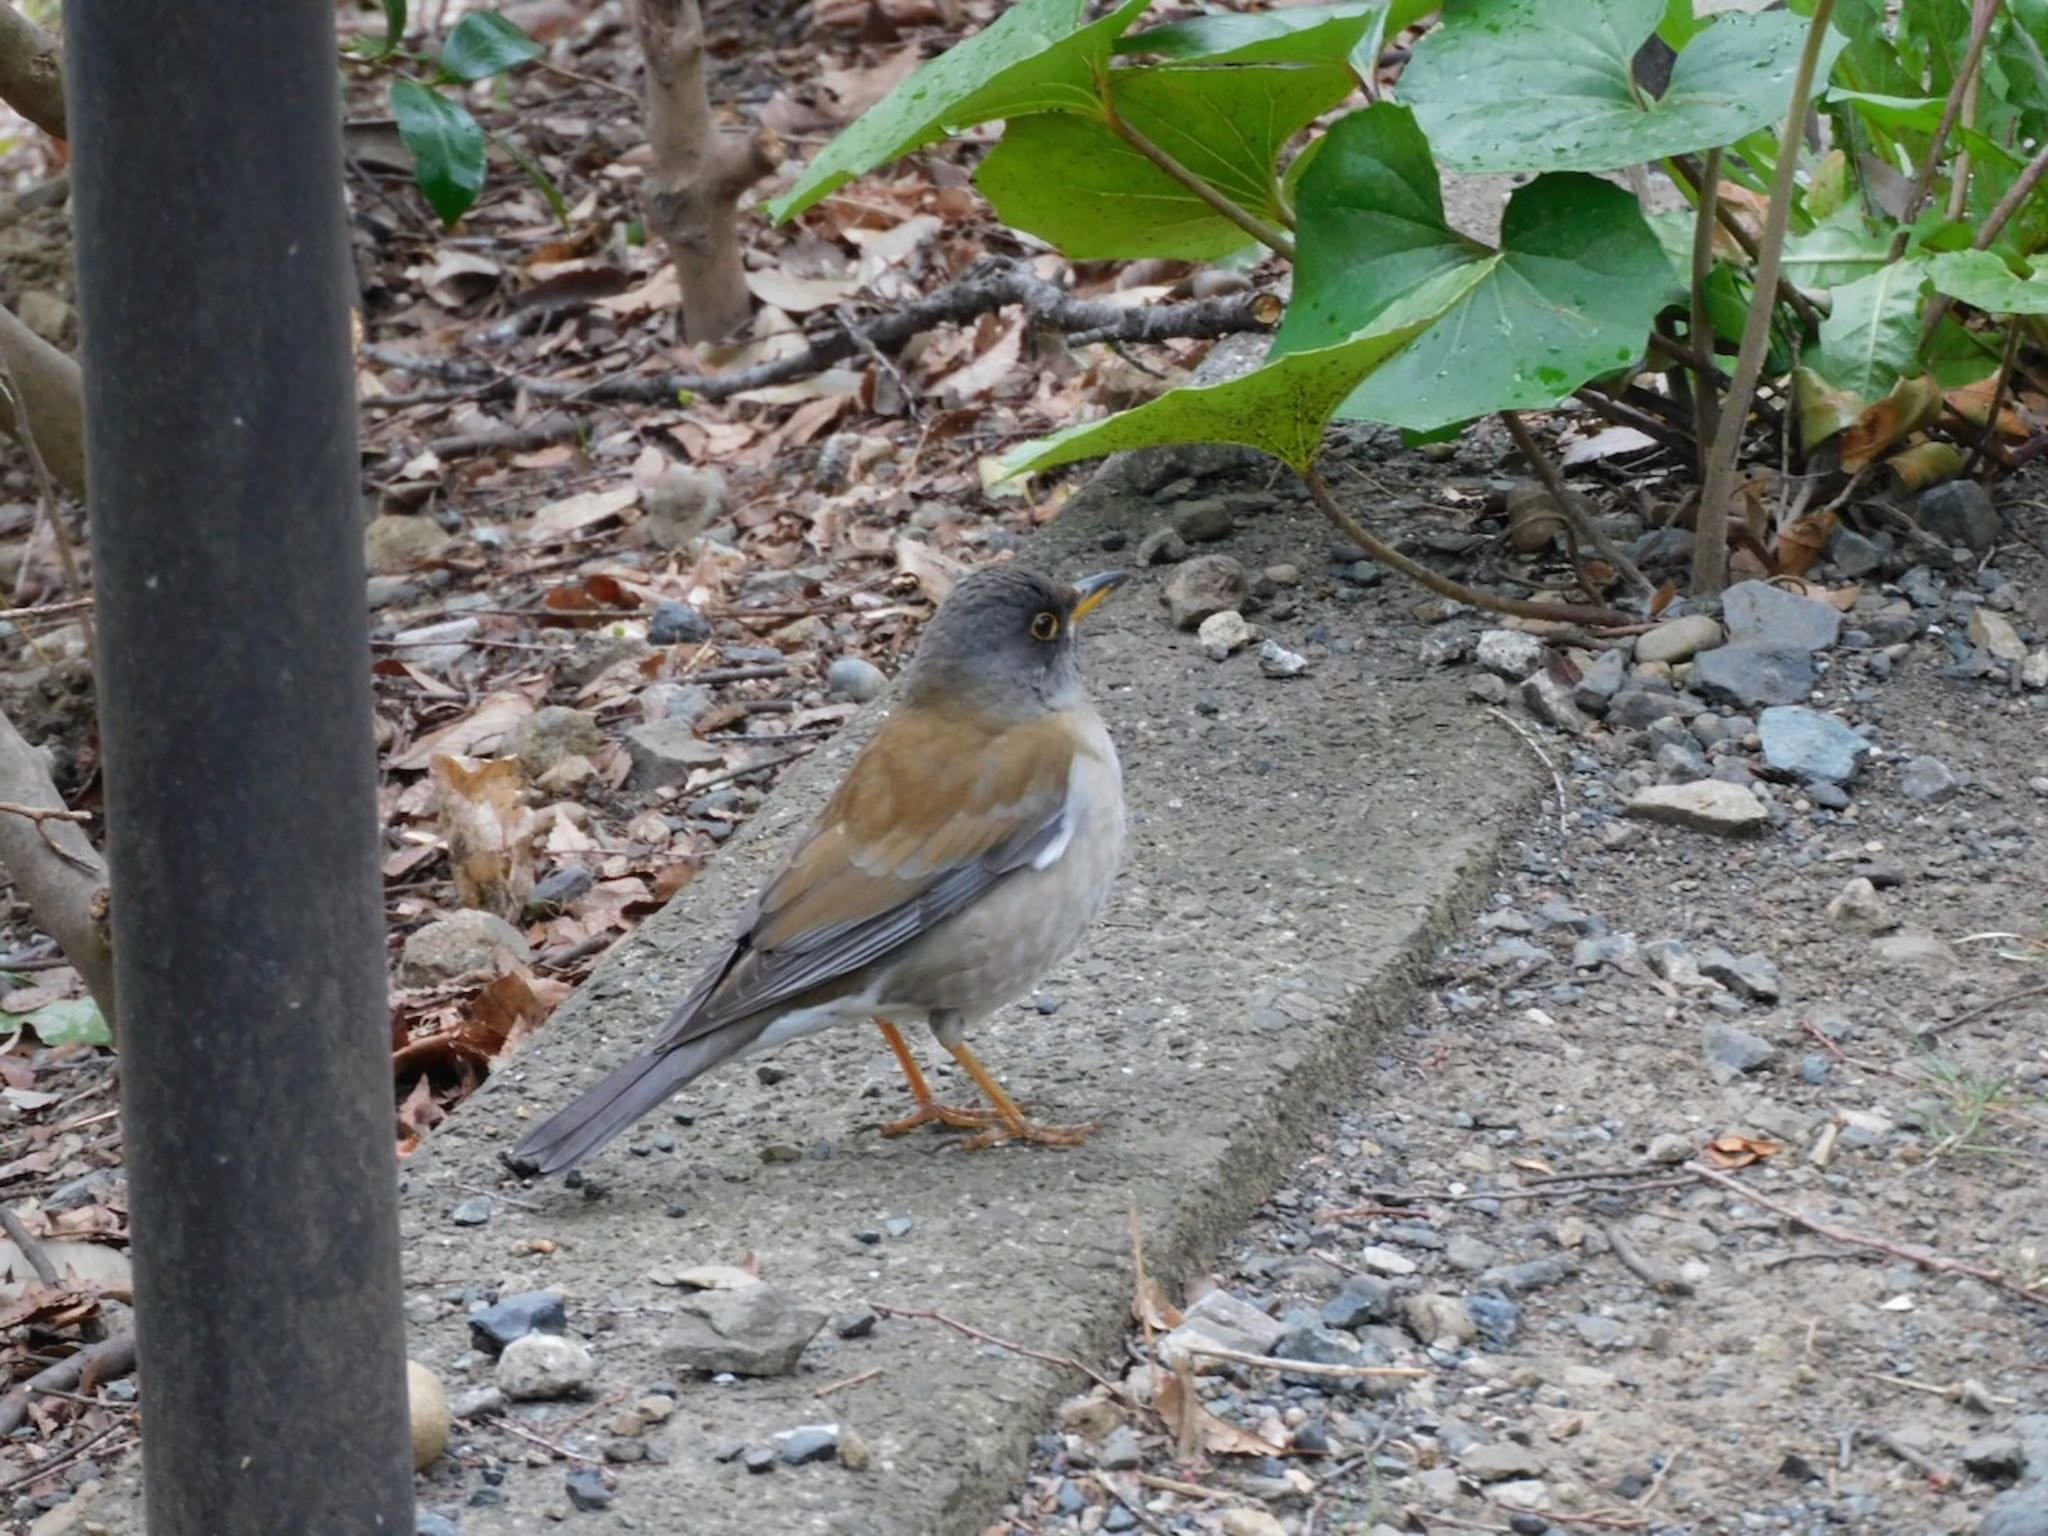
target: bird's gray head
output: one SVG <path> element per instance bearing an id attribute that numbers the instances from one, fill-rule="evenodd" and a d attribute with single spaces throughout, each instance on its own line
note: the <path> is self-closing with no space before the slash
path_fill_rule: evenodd
<path id="1" fill-rule="evenodd" d="M 1078 703 L 1083 692 L 1074 636 L 1077 624 L 1127 577 L 1117 570 L 1091 576 L 1069 586 L 1013 565 L 982 568 L 960 580 L 927 627 L 908 676 L 907 695 L 913 702 L 938 700 L 1006 717 L 1026 717 Z"/>

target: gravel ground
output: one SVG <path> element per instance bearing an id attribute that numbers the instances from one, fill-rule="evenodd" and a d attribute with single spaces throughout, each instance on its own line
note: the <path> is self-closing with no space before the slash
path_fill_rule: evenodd
<path id="1" fill-rule="evenodd" d="M 1915 544 L 1887 553 L 1841 621 L 1752 592 L 1724 613 L 1739 642 L 1761 602 L 1765 644 L 1817 642 L 1808 707 L 1860 733 L 1860 744 L 1809 718 L 1693 696 L 1721 673 L 1578 657 L 1587 678 L 1549 674 L 1604 720 L 1555 708 L 1555 688 L 1511 681 L 1535 649 L 1466 615 L 1420 631 L 1388 602 L 1382 643 L 1472 671 L 1474 722 L 1521 699 L 1572 728 L 1524 725 L 1557 774 L 1557 803 L 1516 846 L 1481 916 L 1445 951 L 1407 1028 L 1391 1034 L 1349 1104 L 1210 1271 L 1169 1288 L 1195 1314 L 1174 1334 L 1131 1332 L 1121 1390 L 1072 1398 L 1038 1438 L 1033 1468 L 996 1531 L 1041 1536 L 1136 1530 L 1290 1536 L 1409 1531 L 2048 1533 L 2048 946 L 2048 691 L 2041 505 L 2021 485 L 2006 502 L 2008 544 L 1952 565 Z M 1757 824 L 1742 836 L 1627 815 L 1630 798 L 1703 782 L 1744 794 Z M 1181 1445 L 1156 1410 L 1160 1358 L 1198 1365 L 1201 1403 L 1267 1450 L 1205 1423 Z M 1326 1367 L 1317 1376 L 1173 1352 L 1189 1339 Z M 1408 1367 L 1414 1375 L 1331 1374 L 1355 1366 Z M 2013 651 L 2000 619 L 2031 644 Z"/>

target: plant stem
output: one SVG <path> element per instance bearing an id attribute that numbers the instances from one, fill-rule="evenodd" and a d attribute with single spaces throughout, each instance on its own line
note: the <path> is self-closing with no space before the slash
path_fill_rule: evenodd
<path id="1" fill-rule="evenodd" d="M 1516 411 L 1502 411 L 1501 418 L 1522 457 L 1541 479 L 1565 522 L 1580 539 L 1590 542 L 1633 590 L 1645 596 L 1654 595 L 1655 587 L 1613 539 L 1586 515 L 1570 491 L 1560 471 L 1538 444 Z"/>
<path id="2" fill-rule="evenodd" d="M 1998 418 L 2017 360 L 2021 335 L 2021 317 L 2009 316 L 2007 338 L 2000 367 L 1995 380 L 1983 430 L 1969 452 L 1958 478 L 1969 479 L 1980 459 L 1997 439 Z"/>
<path id="3" fill-rule="evenodd" d="M 1695 594 L 1716 594 L 1725 587 L 1727 574 L 1727 518 L 1744 428 L 1765 359 L 1799 157 L 1799 139 L 1835 0 L 1815 0 L 1808 35 L 1794 80 L 1781 143 L 1784 148 L 1777 167 L 1758 250 L 1755 285 L 1740 345 L 1732 385 L 1724 402 L 1703 477 L 1692 578 Z"/>
<path id="4" fill-rule="evenodd" d="M 1988 34 L 1999 0 L 1974 0 L 1970 35 L 1965 54 L 1957 72 L 1935 132 L 1911 185 L 1888 254 L 1889 262 L 1901 259 L 1910 241 L 1913 224 L 1927 201 L 1949 136 L 1969 94 L 1973 91 Z"/>
<path id="5" fill-rule="evenodd" d="M 1950 220 L 1961 219 L 1967 209 L 1967 198 L 1972 166 L 1972 157 L 1967 142 L 1958 151 L 1944 214 Z M 1982 68 L 1978 68 L 1971 73 L 1962 109 L 1961 124 L 1967 130 L 1974 130 L 1977 124 L 1979 101 L 1983 76 Z"/>
<path id="6" fill-rule="evenodd" d="M 1973 242 L 1973 249 L 1986 251 L 2048 172 L 2048 144 L 2044 146 L 2027 164 L 2006 194 L 1986 217 Z M 1922 324 L 1921 347 L 1927 344 L 1952 302 L 1947 295 L 1937 295 Z"/>
<path id="7" fill-rule="evenodd" d="M 1691 255 L 1691 282 L 1688 337 L 1697 356 L 1711 358 L 1712 330 L 1707 316 L 1705 290 L 1713 267 L 1713 231 L 1719 207 L 1719 189 L 1722 149 L 1717 146 L 1708 151 L 1702 171 Z M 1700 474 L 1705 477 L 1710 447 L 1718 431 L 1716 384 L 1708 369 L 1701 369 L 1695 382 L 1695 436 Z"/>
<path id="8" fill-rule="evenodd" d="M 1375 560 L 1443 597 L 1488 611 L 1541 620 L 1597 626 L 1629 626 L 1639 620 L 1619 610 L 1598 606 L 1542 602 L 1504 597 L 1472 588 L 1423 566 L 1374 536 L 1339 504 L 1319 472 L 1312 465 L 1298 471 L 1313 500 L 1328 519 Z"/>
<path id="9" fill-rule="evenodd" d="M 1807 327 L 1817 327 L 1822 317 L 1821 311 L 1814 301 L 1780 276 L 1776 281 L 1777 299 L 1791 307 Z M 1753 261 L 1759 257 L 1761 243 L 1745 229 L 1738 218 L 1725 202 L 1716 200 L 1715 218 Z M 1687 156 L 1678 156 L 1666 162 L 1696 195 L 1704 181 L 1699 166 Z"/>
<path id="10" fill-rule="evenodd" d="M 1292 259 L 1295 247 L 1291 237 L 1235 202 L 1212 184 L 1182 164 L 1165 150 L 1123 119 L 1105 85 L 1103 97 L 1106 124 L 1112 132 L 1217 213 L 1275 252 Z"/>
<path id="11" fill-rule="evenodd" d="M 1614 398 L 1590 386 L 1574 391 L 1574 396 L 1596 413 L 1612 423 L 1639 431 L 1654 439 L 1670 451 L 1683 456 L 1692 456 L 1696 446 L 1685 433 L 1628 403 Z"/>

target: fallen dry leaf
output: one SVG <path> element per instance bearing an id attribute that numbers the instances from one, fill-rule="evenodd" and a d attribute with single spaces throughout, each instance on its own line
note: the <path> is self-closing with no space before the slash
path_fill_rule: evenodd
<path id="1" fill-rule="evenodd" d="M 523 801 L 525 777 L 518 760 L 477 760 L 438 753 L 429 764 L 437 792 L 437 818 L 447 849 L 457 896 L 462 905 L 517 922 L 534 885 L 532 842 L 535 818 Z"/>
<path id="2" fill-rule="evenodd" d="M 1735 1135 L 1725 1135 L 1712 1139 L 1705 1148 L 1708 1158 L 1716 1167 L 1727 1169 L 1744 1167 L 1783 1151 L 1783 1145 L 1771 1141 Z"/>
<path id="3" fill-rule="evenodd" d="M 1156 1394 L 1154 1406 L 1174 1436 L 1181 1461 L 1191 1461 L 1199 1454 L 1269 1457 L 1285 1455 L 1285 1449 L 1216 1415 L 1201 1402 L 1189 1379 L 1183 1372 L 1167 1372 Z"/>

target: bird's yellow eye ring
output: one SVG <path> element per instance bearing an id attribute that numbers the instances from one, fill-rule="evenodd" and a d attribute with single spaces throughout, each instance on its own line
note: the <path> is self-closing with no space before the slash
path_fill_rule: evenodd
<path id="1" fill-rule="evenodd" d="M 1030 626 L 1030 632 L 1035 639 L 1044 642 L 1050 642 L 1058 637 L 1061 627 L 1061 622 L 1058 615 L 1050 611 L 1040 611 L 1033 619 Z"/>

